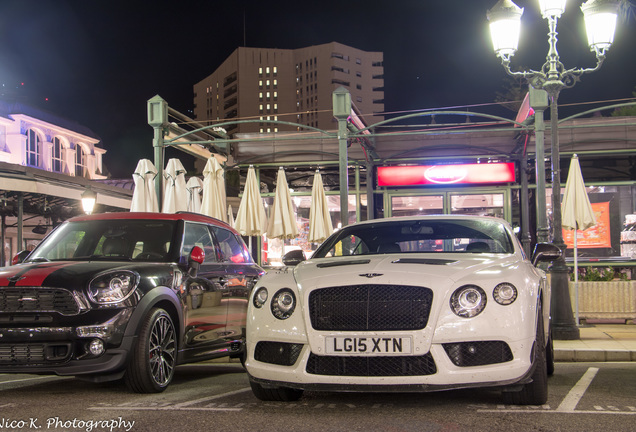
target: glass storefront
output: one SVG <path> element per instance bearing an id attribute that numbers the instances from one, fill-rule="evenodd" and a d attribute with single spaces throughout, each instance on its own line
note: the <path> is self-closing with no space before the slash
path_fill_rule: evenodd
<path id="1" fill-rule="evenodd" d="M 636 230 L 636 185 L 605 185 L 601 186 L 587 186 L 586 190 L 598 224 L 584 231 L 577 231 L 577 242 L 578 256 L 583 259 L 612 258 L 618 261 L 636 259 L 636 236 L 630 233 Z M 568 257 L 573 257 L 574 231 L 570 230 L 563 230 L 564 241 L 568 247 L 566 253 Z M 552 191 L 548 188 L 546 192 L 546 198 L 548 217 L 548 223 L 551 219 L 552 211 Z M 561 190 L 561 197 L 565 191 L 564 186 Z"/>
<path id="2" fill-rule="evenodd" d="M 429 195 L 390 196 L 391 216 L 412 216 L 436 214 L 455 214 L 492 216 L 504 218 L 506 214 L 505 209 L 505 193 L 472 193 L 446 192 L 441 194 Z"/>

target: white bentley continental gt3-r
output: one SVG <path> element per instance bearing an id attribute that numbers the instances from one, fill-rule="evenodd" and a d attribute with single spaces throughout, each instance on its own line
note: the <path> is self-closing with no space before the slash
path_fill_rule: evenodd
<path id="1" fill-rule="evenodd" d="M 553 261 L 562 253 L 555 245 L 537 244 L 531 261 L 524 253 L 509 224 L 500 218 L 467 216 L 423 216 L 419 217 L 380 219 L 349 225 L 330 236 L 309 259 L 287 255 L 285 269 L 271 271 L 260 279 L 252 292 L 248 312 L 246 366 L 254 395 L 262 400 L 297 400 L 305 390 L 315 391 L 418 392 L 474 387 L 501 387 L 505 403 L 538 405 L 547 402 L 547 377 L 554 369 L 550 323 L 550 286 L 543 271 L 535 267 L 539 261 Z"/>

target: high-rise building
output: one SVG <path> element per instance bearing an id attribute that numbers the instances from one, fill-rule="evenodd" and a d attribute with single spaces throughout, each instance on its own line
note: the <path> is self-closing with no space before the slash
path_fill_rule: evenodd
<path id="1" fill-rule="evenodd" d="M 349 90 L 353 103 L 363 118 L 368 117 L 367 123 L 375 123 L 382 120 L 382 116 L 374 115 L 384 111 L 383 52 L 367 52 L 338 43 L 331 43 L 297 49 L 237 48 L 211 75 L 194 85 L 194 109 L 195 119 L 202 123 L 236 120 L 258 120 L 258 122 L 243 123 L 226 127 L 227 133 L 271 133 L 302 130 L 298 125 L 304 125 L 326 130 L 335 130 L 337 126 L 332 114 L 332 91 L 341 86 Z M 293 125 L 272 124 L 275 120 L 293 123 Z"/>

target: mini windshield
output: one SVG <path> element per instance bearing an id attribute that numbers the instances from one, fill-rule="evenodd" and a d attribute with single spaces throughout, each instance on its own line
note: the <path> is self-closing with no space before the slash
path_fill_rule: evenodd
<path id="1" fill-rule="evenodd" d="M 513 243 L 504 225 L 495 220 L 440 219 L 438 220 L 395 220 L 349 226 L 342 229 L 326 240 L 312 256 L 318 258 L 326 257 L 396 253 L 487 253 L 510 254 L 514 252 Z"/>
<path id="2" fill-rule="evenodd" d="M 65 223 L 59 227 L 28 256 L 27 262 L 69 260 L 110 260 L 169 261 L 169 257 L 176 227 L 176 221 L 163 221 L 134 219 L 134 220 L 96 220 Z"/>

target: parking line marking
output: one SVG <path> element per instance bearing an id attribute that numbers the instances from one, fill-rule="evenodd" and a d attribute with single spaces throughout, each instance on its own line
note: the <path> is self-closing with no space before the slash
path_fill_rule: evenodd
<path id="1" fill-rule="evenodd" d="M 141 411 L 149 411 L 153 410 L 166 411 L 174 410 L 181 411 L 242 411 L 244 407 L 236 407 L 232 408 L 228 407 L 192 407 L 192 405 L 198 404 L 209 401 L 246 392 L 251 390 L 251 388 L 244 388 L 242 389 L 206 397 L 184 402 L 173 405 L 151 406 L 131 406 L 117 405 L 97 407 L 89 407 L 90 410 L 112 410 Z"/>
<path id="2" fill-rule="evenodd" d="M 65 377 L 47 376 L 43 376 L 41 377 L 27 378 L 14 380 L 6 381 L 0 381 L 0 385 L 4 384 L 11 383 L 21 382 L 34 380 L 51 379 L 57 380 L 68 379 L 72 379 L 72 377 Z"/>
<path id="3" fill-rule="evenodd" d="M 583 376 L 569 392 L 561 403 L 556 409 L 557 412 L 573 412 L 599 370 L 598 368 L 590 367 Z"/>
<path id="4" fill-rule="evenodd" d="M 245 388 L 237 390 L 217 395 L 210 396 L 202 398 L 173 405 L 173 408 L 177 408 L 177 409 L 204 402 L 221 398 L 228 396 L 234 396 L 232 395 L 243 393 L 252 389 L 250 388 Z"/>

